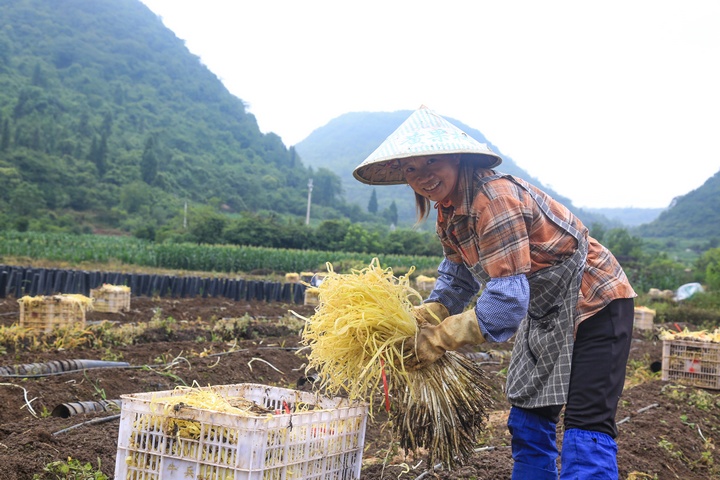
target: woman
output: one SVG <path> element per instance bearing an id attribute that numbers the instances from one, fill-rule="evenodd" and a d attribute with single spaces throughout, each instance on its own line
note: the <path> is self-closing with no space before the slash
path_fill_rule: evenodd
<path id="1" fill-rule="evenodd" d="M 371 185 L 407 183 L 415 193 L 419 219 L 427 218 L 431 204 L 437 209 L 437 232 L 445 252 L 435 287 L 419 310 L 420 328 L 406 363 L 419 369 L 437 360 L 445 351 L 486 342 L 504 342 L 516 335 L 507 377 L 506 394 L 512 406 L 507 425 L 512 436 L 513 479 L 558 479 L 556 425 L 564 406 L 564 431 L 560 479 L 593 478 L 618 478 L 615 413 L 624 382 L 633 324 L 635 294 L 615 256 L 589 235 L 586 226 L 565 207 L 524 180 L 493 171 L 502 158 L 424 106 L 416 111 L 352 173 L 360 181 Z M 482 293 L 472 308 L 465 309 L 482 287 Z"/>

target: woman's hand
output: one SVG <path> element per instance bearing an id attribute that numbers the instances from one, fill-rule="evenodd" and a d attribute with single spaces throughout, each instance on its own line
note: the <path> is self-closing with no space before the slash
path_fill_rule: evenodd
<path id="1" fill-rule="evenodd" d="M 455 350 L 466 345 L 476 345 L 486 342 L 480 330 L 477 318 L 473 308 L 460 314 L 449 316 L 439 324 L 433 325 L 426 323 L 420 326 L 419 330 L 415 337 L 410 337 L 404 344 L 403 349 L 405 353 L 404 366 L 412 370 L 421 369 L 435 362 L 448 350 Z"/>

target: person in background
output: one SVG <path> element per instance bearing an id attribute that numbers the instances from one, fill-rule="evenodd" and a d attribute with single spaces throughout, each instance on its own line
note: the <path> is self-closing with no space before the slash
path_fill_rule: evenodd
<path id="1" fill-rule="evenodd" d="M 415 338 L 406 342 L 406 366 L 421 369 L 441 357 L 446 351 L 487 342 L 504 342 L 516 335 L 507 375 L 506 394 L 511 407 L 507 425 L 512 437 L 513 479 L 558 479 L 557 459 L 560 455 L 560 479 L 618 479 L 615 413 L 623 387 L 632 334 L 635 293 L 620 265 L 611 252 L 592 237 L 582 222 L 565 207 L 547 194 L 522 179 L 492 170 L 502 162 L 501 157 L 423 105 L 353 171 L 354 178 L 369 185 L 407 184 L 414 190 L 419 221 L 428 218 L 431 207 L 437 210 L 436 228 L 444 253 L 434 290 L 416 311 L 420 328 Z M 558 452 L 556 430 L 564 406 L 562 453 Z"/>

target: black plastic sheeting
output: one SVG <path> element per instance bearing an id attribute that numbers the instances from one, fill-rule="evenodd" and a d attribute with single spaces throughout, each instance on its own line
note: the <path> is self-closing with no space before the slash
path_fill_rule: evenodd
<path id="1" fill-rule="evenodd" d="M 117 411 L 120 412 L 122 401 L 118 399 L 114 399 L 112 400 L 89 401 L 77 402 L 72 402 L 61 404 L 55 407 L 51 414 L 54 417 L 67 418 L 79 414 L 99 412 Z"/>
<path id="2" fill-rule="evenodd" d="M 241 279 L 141 274 L 71 270 L 0 265 L 0 297 L 13 296 L 18 299 L 26 295 L 32 296 L 61 294 L 81 294 L 89 297 L 90 289 L 97 288 L 104 284 L 129 286 L 133 296 L 186 298 L 199 297 L 220 297 L 239 301 L 260 300 L 258 301 L 304 304 L 305 285 L 298 283 L 268 282 Z"/>
<path id="3" fill-rule="evenodd" d="M 102 368 L 112 368 L 129 367 L 130 363 L 98 360 L 93 360 L 79 359 L 77 360 L 55 360 L 43 363 L 34 363 L 0 367 L 0 377 L 8 376 L 15 377 L 26 377 L 50 375 L 65 372 L 78 371 L 87 369 Z"/>

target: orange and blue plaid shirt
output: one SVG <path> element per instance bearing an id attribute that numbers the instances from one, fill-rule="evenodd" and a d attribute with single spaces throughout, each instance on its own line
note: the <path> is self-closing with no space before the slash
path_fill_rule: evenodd
<path id="1" fill-rule="evenodd" d="M 491 170 L 463 166 L 457 186 L 462 194 L 455 204 L 437 205 L 437 232 L 443 246 L 447 268 L 449 263 L 454 264 L 461 270 L 467 270 L 479 282 L 495 279 L 517 278 L 560 263 L 572 254 L 578 245 L 576 239 L 549 219 L 525 190 L 508 178 L 500 178 L 481 184 L 475 180 L 495 173 Z M 588 235 L 588 251 L 585 269 L 582 278 L 576 325 L 599 311 L 614 299 L 631 298 L 636 296 L 622 268 L 610 251 Z M 586 230 L 582 222 L 565 207 L 534 186 L 529 185 L 538 195 L 544 198 L 554 214 L 580 231 Z M 445 281 L 445 286 L 453 289 L 452 283 L 464 276 L 454 273 Z M 429 300 L 441 301 L 447 296 L 434 291 Z M 467 295 L 460 295 L 467 304 Z"/>

